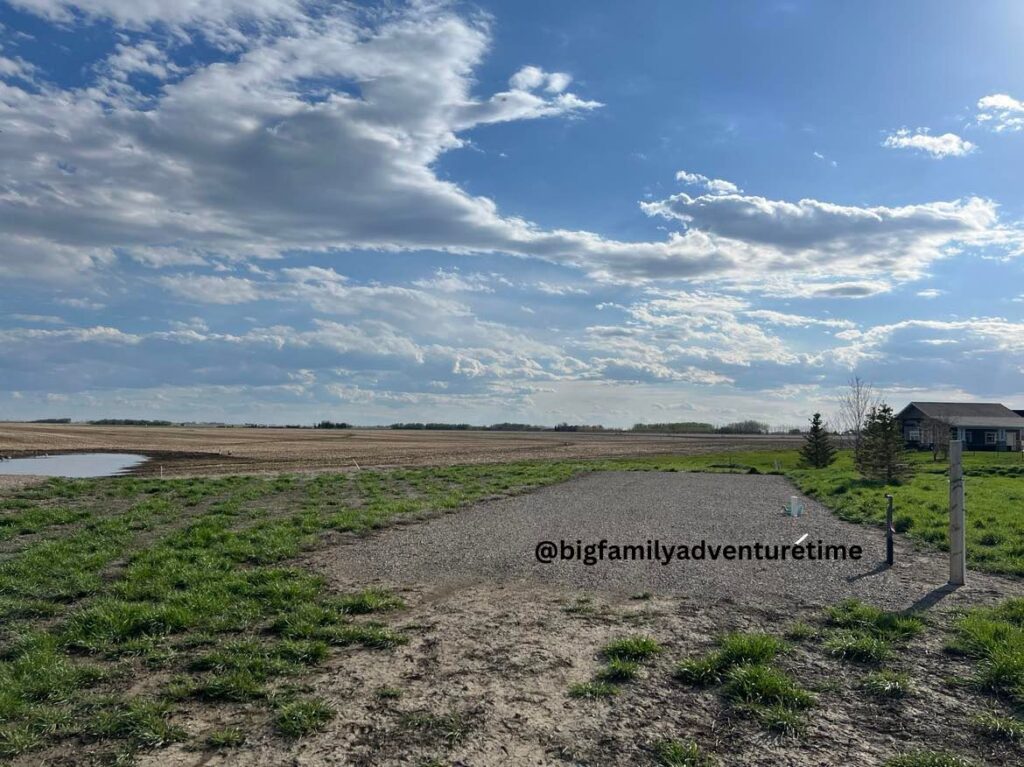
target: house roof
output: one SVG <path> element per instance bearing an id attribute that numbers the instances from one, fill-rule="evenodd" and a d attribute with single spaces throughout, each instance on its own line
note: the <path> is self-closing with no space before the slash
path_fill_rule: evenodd
<path id="1" fill-rule="evenodd" d="M 915 408 L 926 416 L 947 422 L 952 426 L 992 428 L 1024 428 L 1024 417 L 999 403 L 960 403 L 938 402 L 912 402 L 898 415 L 902 418 L 909 408 Z"/>

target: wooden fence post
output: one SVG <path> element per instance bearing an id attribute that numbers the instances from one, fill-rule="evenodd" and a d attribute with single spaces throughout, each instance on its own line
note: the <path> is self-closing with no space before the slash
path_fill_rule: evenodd
<path id="1" fill-rule="evenodd" d="M 962 440 L 953 440 L 950 444 L 949 506 L 950 518 L 949 527 L 950 549 L 950 570 L 949 583 L 955 585 L 964 585 L 966 572 L 965 517 L 965 496 L 962 463 Z"/>

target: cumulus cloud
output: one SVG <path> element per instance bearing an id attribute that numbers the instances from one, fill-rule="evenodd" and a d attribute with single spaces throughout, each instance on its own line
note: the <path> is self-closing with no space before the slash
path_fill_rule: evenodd
<path id="1" fill-rule="evenodd" d="M 1024 128 L 1024 102 L 1005 94 L 993 94 L 981 98 L 977 104 L 978 113 L 976 117 L 977 123 L 996 132 L 1014 132 Z"/>
<path id="2" fill-rule="evenodd" d="M 198 63 L 154 94 L 131 93 L 123 75 L 140 70 L 162 75 L 168 66 L 146 42 L 118 48 L 107 67 L 121 76 L 115 86 L 105 79 L 90 87 L 62 90 L 52 85 L 29 88 L 0 82 L 0 169 L 7 181 L 0 195 L 0 220 L 9 239 L 0 252 L 0 271 L 12 275 L 73 274 L 110 261 L 120 252 L 151 264 L 194 263 L 205 256 L 237 258 L 273 257 L 288 249 L 439 249 L 463 252 L 495 251 L 556 257 L 574 253 L 587 235 L 545 232 L 524 221 L 502 217 L 491 199 L 471 196 L 431 170 L 440 155 L 464 145 L 459 133 L 484 124 L 570 115 L 600 106 L 569 91 L 565 75 L 542 72 L 540 88 L 515 88 L 483 98 L 474 97 L 472 73 L 490 45 L 488 26 L 432 7 L 415 5 L 373 24 L 340 7 L 328 12 L 298 16 L 246 41 L 238 56 Z M 131 22 L 130 4 L 97 3 L 82 10 Z M 210 11 L 229 21 L 237 15 L 237 7 L 227 2 Z M 66 5 L 39 3 L 31 9 L 55 15 Z"/>
<path id="3" fill-rule="evenodd" d="M 837 277 L 888 275 L 897 280 L 913 279 L 923 274 L 929 264 L 943 257 L 952 245 L 989 236 L 997 225 L 997 206 L 991 201 L 980 198 L 892 207 L 881 206 L 867 207 L 841 205 L 809 199 L 790 202 L 740 194 L 691 196 L 683 192 L 661 201 L 641 203 L 648 214 L 682 222 L 688 229 L 678 240 L 733 264 L 736 272 L 741 263 L 751 270 L 773 272 L 793 271 Z"/>
<path id="4" fill-rule="evenodd" d="M 1004 386 L 1011 391 L 1018 386 L 1019 368 L 1024 359 L 1024 323 L 996 317 L 974 317 L 955 320 L 911 319 L 872 327 L 858 333 L 850 333 L 844 338 L 851 343 L 826 351 L 823 356 L 854 369 L 871 365 L 893 377 L 895 367 L 911 363 L 920 380 L 975 389 L 981 388 L 975 376 L 973 380 L 969 369 L 981 359 L 986 359 L 987 380 L 981 385 L 987 388 Z M 937 357 L 929 347 L 942 346 L 942 352 Z"/>
<path id="5" fill-rule="evenodd" d="M 511 77 L 509 81 L 510 86 L 515 90 L 530 91 L 542 88 L 549 93 L 560 94 L 568 87 L 572 80 L 572 75 L 562 72 L 547 72 L 538 67 L 530 65 L 522 68 Z"/>
<path id="6" fill-rule="evenodd" d="M 309 6 L 293 2 L 131 3 L 114 0 L 22 0 L 22 8 L 73 25 L 72 6 L 88 18 L 101 17 L 138 31 L 111 52 L 93 84 L 65 90 L 47 82 L 31 87 L 0 81 L 0 221 L 6 236 L 0 248 L 0 276 L 60 279 L 111 267 L 123 256 L 155 268 L 277 257 L 294 251 L 427 250 L 536 257 L 583 270 L 597 279 L 614 282 L 723 278 L 788 273 L 866 279 L 893 272 L 897 280 L 918 274 L 947 248 L 996 226 L 995 205 L 985 200 L 930 202 L 898 208 L 857 208 L 809 199 L 793 203 L 746 195 L 732 182 L 682 170 L 678 180 L 704 190 L 699 196 L 680 195 L 643 203 L 645 211 L 686 225 L 661 241 L 623 242 L 593 232 L 549 228 L 501 213 L 497 204 L 435 175 L 438 158 L 467 144 L 462 133 L 488 124 L 581 115 L 599 108 L 600 102 L 572 93 L 570 76 L 529 65 L 512 73 L 507 91 L 476 94 L 474 74 L 491 45 L 488 21 L 461 17 L 449 7 L 418 3 L 380 14 L 362 13 L 349 6 Z M 172 64 L 164 49 L 166 24 L 207 32 L 206 23 L 231 39 L 230 56 Z M 159 90 L 136 90 L 132 75 L 141 73 L 162 80 Z M 266 22 L 248 35 L 254 16 Z"/>
<path id="7" fill-rule="evenodd" d="M 933 135 L 925 128 L 918 128 L 915 132 L 903 127 L 895 133 L 887 136 L 882 145 L 891 149 L 908 149 L 920 151 L 938 159 L 963 156 L 971 153 L 976 149 L 976 145 L 953 133 L 947 133 L 939 135 Z"/>

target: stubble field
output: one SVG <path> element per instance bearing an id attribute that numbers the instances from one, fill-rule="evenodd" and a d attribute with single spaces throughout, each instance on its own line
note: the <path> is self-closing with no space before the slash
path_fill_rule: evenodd
<path id="1" fill-rule="evenodd" d="M 182 476 L 274 472 L 301 472 L 376 467 L 480 464 L 529 460 L 588 459 L 665 454 L 688 455 L 729 450 L 764 450 L 797 446 L 801 438 L 783 435 L 665 435 L 618 433 L 443 431 L 408 431 L 381 429 L 328 430 L 226 427 L 145 427 L 0 423 L 0 455 L 17 456 L 51 453 L 92 451 L 145 453 L 154 459 L 133 473 L 147 475 Z"/>

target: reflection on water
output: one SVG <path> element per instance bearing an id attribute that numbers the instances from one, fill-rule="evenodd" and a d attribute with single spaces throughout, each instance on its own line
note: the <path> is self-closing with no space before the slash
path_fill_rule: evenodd
<path id="1" fill-rule="evenodd" d="M 36 475 L 77 478 L 112 476 L 119 475 L 148 459 L 143 455 L 114 453 L 84 453 L 0 460 L 0 475 Z"/>

